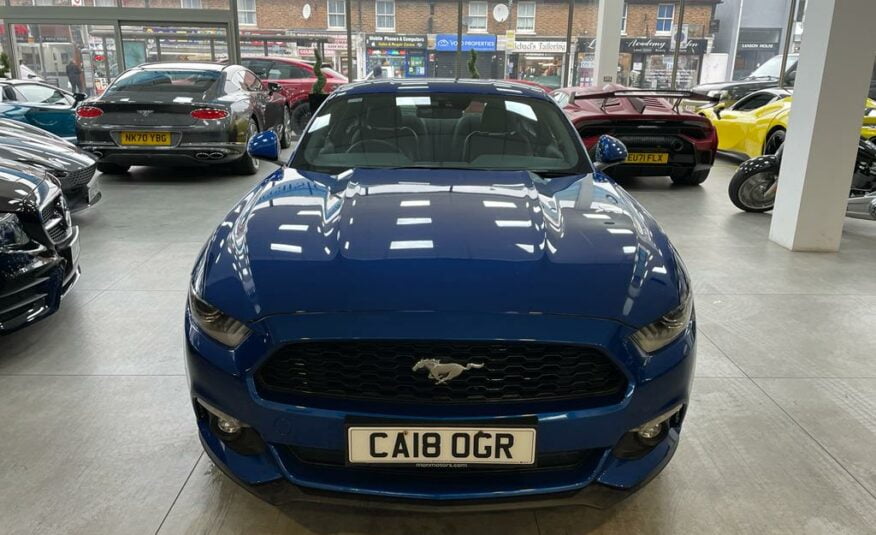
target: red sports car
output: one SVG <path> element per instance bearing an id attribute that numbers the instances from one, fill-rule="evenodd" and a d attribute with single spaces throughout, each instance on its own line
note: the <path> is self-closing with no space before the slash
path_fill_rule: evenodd
<path id="1" fill-rule="evenodd" d="M 636 90 L 617 85 L 607 85 L 602 88 L 589 88 L 571 87 L 556 90 L 550 94 L 562 108 L 579 133 L 585 146 L 591 150 L 601 135 L 607 134 L 622 140 L 629 150 L 627 162 L 607 171 L 614 178 L 641 176 L 669 176 L 676 184 L 697 185 L 706 180 L 714 160 L 718 143 L 717 133 L 707 118 L 679 110 L 678 104 L 681 99 L 709 100 L 710 98 L 684 91 Z"/>
<path id="2" fill-rule="evenodd" d="M 303 60 L 283 57 L 259 56 L 242 58 L 240 63 L 251 70 L 261 78 L 265 84 L 272 82 L 278 83 L 283 89 L 294 130 L 298 133 L 305 127 L 310 115 L 308 96 L 316 79 L 312 64 Z M 339 86 L 348 82 L 348 78 L 328 67 L 324 66 L 322 70 L 326 78 L 325 92 L 329 93 Z"/>

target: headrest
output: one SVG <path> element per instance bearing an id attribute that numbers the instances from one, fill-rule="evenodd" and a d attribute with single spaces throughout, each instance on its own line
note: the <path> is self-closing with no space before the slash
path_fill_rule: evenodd
<path id="1" fill-rule="evenodd" d="M 509 128 L 508 121 L 508 112 L 497 103 L 488 103 L 482 113 L 480 130 L 491 133 L 503 133 L 507 132 Z"/>

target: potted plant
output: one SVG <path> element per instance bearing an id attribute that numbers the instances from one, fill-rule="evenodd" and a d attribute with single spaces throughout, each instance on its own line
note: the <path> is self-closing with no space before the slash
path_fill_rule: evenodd
<path id="1" fill-rule="evenodd" d="M 470 78 L 475 79 L 479 79 L 480 77 L 479 72 L 476 65 L 477 57 L 477 53 L 474 49 L 470 49 L 470 57 L 467 65 L 469 72 Z"/>
<path id="2" fill-rule="evenodd" d="M 8 55 L 3 51 L 0 55 L 0 78 L 6 78 L 10 76 L 11 70 L 11 66 L 10 61 Z"/>
<path id="3" fill-rule="evenodd" d="M 329 96 L 323 92 L 326 84 L 326 78 L 322 70 L 322 56 L 320 48 L 318 46 L 315 50 L 315 60 L 313 68 L 316 79 L 308 96 L 308 100 L 310 108 L 311 114 L 315 113 L 318 108 L 326 99 Z"/>

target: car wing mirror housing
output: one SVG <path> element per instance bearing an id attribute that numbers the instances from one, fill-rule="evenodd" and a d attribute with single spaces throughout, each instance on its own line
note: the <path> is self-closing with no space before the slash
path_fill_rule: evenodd
<path id="1" fill-rule="evenodd" d="M 265 131 L 251 137 L 247 145 L 247 152 L 253 158 L 268 161 L 275 164 L 282 165 L 280 161 L 280 143 L 279 138 L 275 132 L 271 131 Z"/>
<path id="2" fill-rule="evenodd" d="M 267 86 L 270 93 L 277 93 L 281 92 L 282 88 L 281 85 L 275 82 L 268 82 Z"/>
<path id="3" fill-rule="evenodd" d="M 628 151 L 626 146 L 618 139 L 608 135 L 602 135 L 598 140 L 596 146 L 594 163 L 599 172 L 611 167 L 625 162 L 628 156 Z"/>
<path id="4" fill-rule="evenodd" d="M 78 93 L 78 92 L 73 94 L 73 98 L 75 103 L 77 104 L 87 99 L 88 98 L 86 94 L 84 93 Z"/>

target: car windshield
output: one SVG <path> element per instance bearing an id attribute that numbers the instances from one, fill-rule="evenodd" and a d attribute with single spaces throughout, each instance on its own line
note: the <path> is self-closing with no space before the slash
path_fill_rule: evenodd
<path id="1" fill-rule="evenodd" d="M 106 89 L 105 94 L 120 92 L 155 92 L 185 94 L 201 94 L 211 89 L 221 75 L 218 71 L 173 69 L 161 70 L 130 70 L 121 76 Z"/>
<path id="2" fill-rule="evenodd" d="M 774 79 L 778 80 L 781 68 L 782 55 L 778 55 L 771 58 L 761 65 L 745 78 L 748 79 Z M 798 56 L 797 54 L 789 54 L 787 60 L 786 70 L 790 68 L 797 63 Z"/>
<path id="3" fill-rule="evenodd" d="M 335 174 L 354 167 L 391 167 L 452 168 L 494 170 L 526 170 L 553 175 L 590 172 L 589 162 L 573 129 L 556 105 L 546 100 L 513 96 L 457 93 L 404 95 L 377 93 L 332 98 L 311 123 L 299 146 L 292 163 L 296 168 Z"/>

